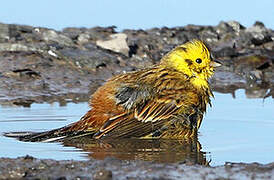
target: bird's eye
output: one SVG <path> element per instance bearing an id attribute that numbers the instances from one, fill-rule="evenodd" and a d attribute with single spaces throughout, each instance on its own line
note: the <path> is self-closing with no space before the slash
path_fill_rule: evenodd
<path id="1" fill-rule="evenodd" d="M 196 62 L 199 64 L 203 62 L 202 61 L 199 57 L 197 60 L 196 58 Z"/>

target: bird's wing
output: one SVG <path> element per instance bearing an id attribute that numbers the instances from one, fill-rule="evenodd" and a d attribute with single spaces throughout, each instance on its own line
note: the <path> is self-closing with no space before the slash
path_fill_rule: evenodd
<path id="1" fill-rule="evenodd" d="M 160 129 L 169 119 L 178 114 L 182 110 L 183 106 L 188 107 L 190 107 L 191 102 L 193 104 L 196 102 L 190 100 L 194 98 L 196 101 L 195 93 L 182 92 L 177 94 L 170 94 L 165 96 L 160 94 L 154 95 L 150 89 L 144 88 L 123 87 L 120 92 L 116 93 L 116 100 L 117 104 L 124 107 L 125 111 L 122 113 L 111 118 L 107 121 L 105 123 L 95 135 L 96 138 L 107 137 L 142 137 L 150 134 Z M 181 114 L 179 118 L 182 118 Z"/>

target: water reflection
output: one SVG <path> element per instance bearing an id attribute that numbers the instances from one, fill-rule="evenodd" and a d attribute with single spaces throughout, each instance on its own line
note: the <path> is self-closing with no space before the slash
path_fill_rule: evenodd
<path id="1" fill-rule="evenodd" d="M 229 94 L 223 94 L 215 92 L 215 97 L 212 101 L 213 107 L 209 108 L 201 127 L 199 131 L 199 141 L 195 140 L 188 141 L 168 140 L 118 140 L 114 139 L 110 141 L 95 141 L 88 138 L 83 138 L 67 140 L 63 142 L 53 143 L 43 143 L 21 142 L 12 138 L 3 137 L 1 134 L 5 132 L 13 132 L 30 131 L 39 132 L 61 127 L 76 121 L 89 109 L 87 102 L 83 103 L 69 103 L 65 106 L 59 103 L 43 104 L 32 103 L 30 108 L 14 106 L 1 106 L 0 109 L 0 157 L 15 157 L 29 155 L 39 158 L 50 158 L 58 160 L 70 159 L 77 160 L 86 160 L 91 158 L 102 159 L 109 157 L 113 157 L 128 160 L 142 160 L 162 162 L 185 162 L 193 164 L 210 164 L 211 166 L 222 165 L 227 161 L 240 162 L 251 162 L 268 163 L 274 161 L 273 150 L 274 147 L 273 138 L 274 121 L 273 116 L 273 89 L 265 88 L 257 91 L 237 90 L 234 97 Z M 264 97 L 267 93 L 269 98 L 252 98 L 255 97 Z M 210 159 L 207 158 L 210 151 Z"/>
<path id="2" fill-rule="evenodd" d="M 266 98 L 270 97 L 274 98 L 274 87 L 272 87 L 267 84 L 249 84 L 247 85 L 243 85 L 242 90 L 244 89 L 246 97 L 247 98 Z M 232 86 L 216 87 L 214 87 L 214 91 L 217 92 L 225 94 L 232 94 L 232 97 L 235 98 L 237 97 L 235 95 L 238 90 L 239 92 L 239 87 L 234 85 L 230 85 Z M 249 87 L 246 87 L 247 86 Z"/>
<path id="3" fill-rule="evenodd" d="M 140 160 L 160 162 L 168 162 L 170 163 L 179 162 L 191 164 L 195 164 L 208 165 L 209 163 L 206 159 L 206 153 L 202 151 L 201 145 L 197 139 L 181 140 L 169 140 L 147 139 L 125 139 L 97 140 L 93 140 L 89 137 L 83 137 L 64 141 L 62 145 L 66 146 L 79 148 L 88 153 L 88 158 L 103 159 L 107 157 L 113 157 L 124 160 Z"/>

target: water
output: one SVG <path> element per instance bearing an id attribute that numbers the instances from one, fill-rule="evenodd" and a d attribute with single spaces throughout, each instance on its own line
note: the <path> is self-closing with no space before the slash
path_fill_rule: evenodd
<path id="1" fill-rule="evenodd" d="M 50 158 L 58 160 L 64 160 L 68 159 L 79 160 L 86 160 L 90 158 L 102 159 L 109 156 L 113 156 L 122 159 L 140 159 L 153 161 L 168 162 L 192 161 L 194 163 L 205 164 L 209 162 L 211 166 L 221 165 L 227 162 L 251 162 L 268 163 L 274 161 L 274 144 L 273 140 L 274 134 L 274 117 L 273 108 L 274 102 L 272 98 L 262 99 L 250 99 L 246 98 L 244 89 L 236 91 L 236 98 L 232 98 L 232 94 L 227 94 L 215 93 L 215 98 L 213 101 L 213 108 L 209 108 L 199 133 L 199 142 L 171 141 L 159 141 L 155 140 L 147 141 L 142 140 L 130 141 L 102 142 L 95 142 L 88 139 L 75 142 L 73 141 L 62 143 L 38 143 L 20 142 L 14 139 L 0 136 L 0 157 L 14 157 L 29 155 L 39 158 Z M 65 106 L 61 106 L 57 103 L 51 104 L 32 104 L 31 108 L 15 107 L 1 107 L 0 128 L 0 133 L 14 131 L 43 131 L 66 125 L 79 119 L 88 109 L 88 103 L 69 103 Z"/>
<path id="2" fill-rule="evenodd" d="M 273 140 L 274 134 L 274 115 L 273 111 L 274 104 L 274 100 L 270 98 L 264 99 L 247 99 L 243 90 L 237 90 L 235 99 L 232 98 L 232 95 L 215 93 L 215 99 L 213 102 L 213 108 L 210 109 L 204 121 L 200 130 L 200 137 L 199 139 L 203 147 L 206 152 L 211 152 L 212 157 L 212 161 L 211 165 L 220 165 L 227 161 L 238 162 L 253 162 L 268 163 L 274 161 L 274 144 Z"/>

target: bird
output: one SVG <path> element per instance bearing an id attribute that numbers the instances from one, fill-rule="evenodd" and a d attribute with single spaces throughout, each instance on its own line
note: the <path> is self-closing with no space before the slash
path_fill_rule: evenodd
<path id="1" fill-rule="evenodd" d="M 195 137 L 202 121 L 208 105 L 211 105 L 211 100 L 213 94 L 208 81 L 210 77 L 214 74 L 214 69 L 222 64 L 213 58 L 208 45 L 203 41 L 198 39 L 194 39 L 176 47 L 162 57 L 159 63 L 139 70 L 117 75 L 106 81 L 91 97 L 89 101 L 90 110 L 78 121 L 63 127 L 43 132 L 29 133 L 19 136 L 19 140 L 24 141 L 34 141 L 46 142 L 59 141 L 68 138 L 87 136 L 93 139 L 118 138 L 133 138 L 148 139 L 152 138 L 161 139 L 182 139 Z"/>

